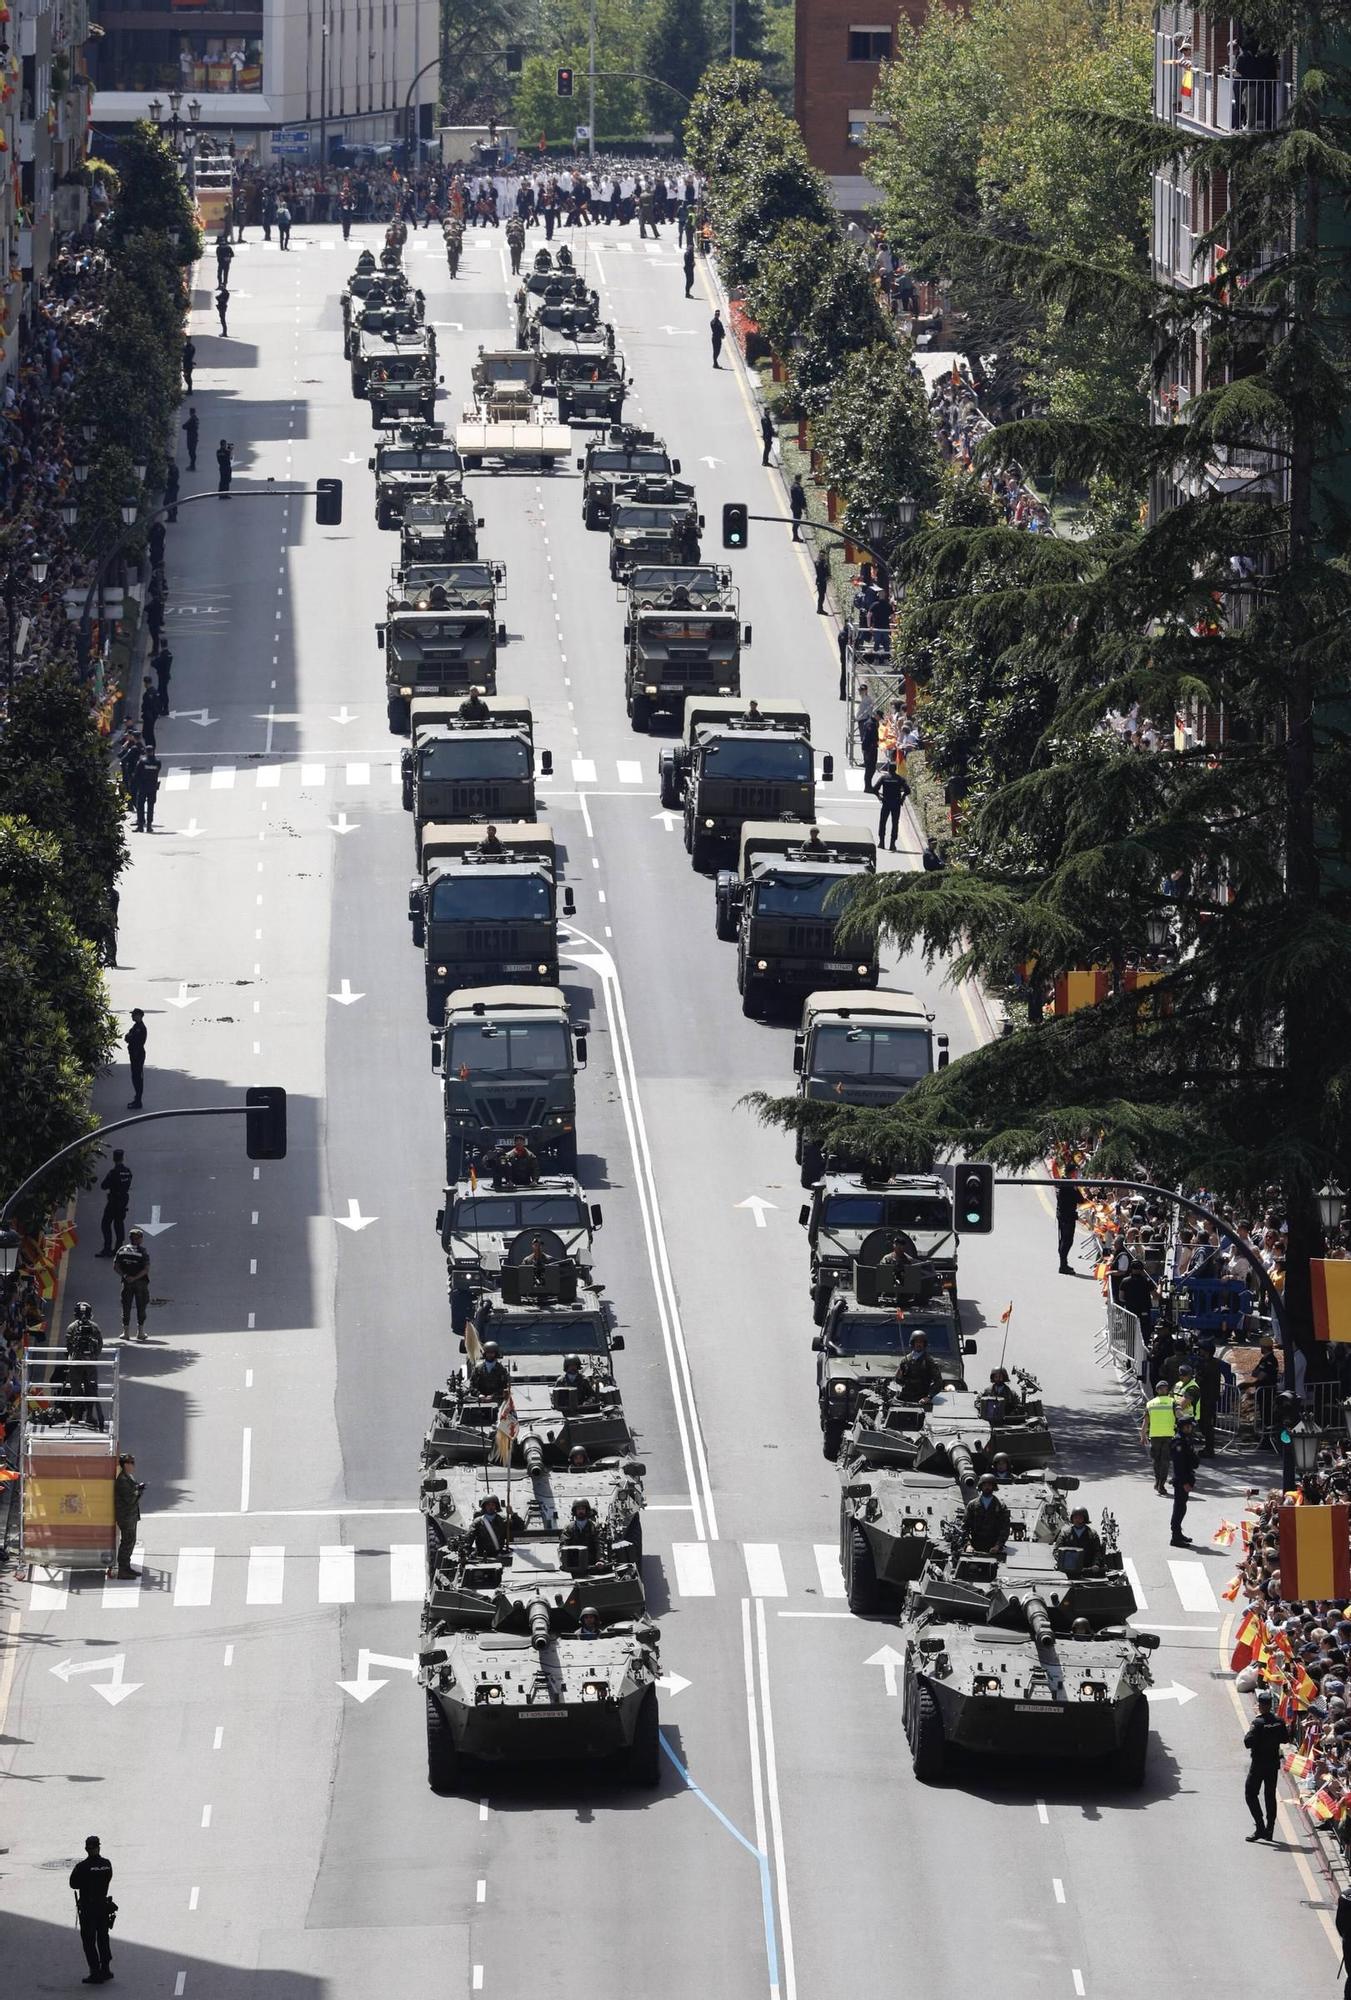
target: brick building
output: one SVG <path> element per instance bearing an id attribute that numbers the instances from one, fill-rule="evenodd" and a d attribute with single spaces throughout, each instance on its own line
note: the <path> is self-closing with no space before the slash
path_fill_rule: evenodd
<path id="1" fill-rule="evenodd" d="M 904 17 L 918 25 L 928 12 L 928 0 L 795 0 L 796 44 L 795 77 L 795 113 L 813 163 L 831 178 L 842 207 L 861 205 L 850 198 L 863 184 L 867 129 L 881 62 L 894 54 L 896 24 Z"/>

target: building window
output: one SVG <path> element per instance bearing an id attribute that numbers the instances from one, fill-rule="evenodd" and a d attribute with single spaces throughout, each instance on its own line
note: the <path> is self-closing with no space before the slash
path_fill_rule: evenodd
<path id="1" fill-rule="evenodd" d="M 848 113 L 847 143 L 851 146 L 864 146 L 870 143 L 870 129 L 874 119 L 874 113 L 869 109 L 852 111 Z"/>
<path id="2" fill-rule="evenodd" d="M 848 31 L 848 58 L 850 62 L 877 63 L 890 57 L 892 32 L 888 26 L 853 26 Z"/>

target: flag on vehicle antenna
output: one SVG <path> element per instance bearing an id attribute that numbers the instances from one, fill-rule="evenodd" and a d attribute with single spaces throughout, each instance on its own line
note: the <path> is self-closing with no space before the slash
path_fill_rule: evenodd
<path id="1" fill-rule="evenodd" d="M 499 1464 L 510 1466 L 513 1445 L 518 1433 L 517 1413 L 512 1394 L 509 1390 L 499 1409 L 495 1441 Z"/>
<path id="2" fill-rule="evenodd" d="M 482 1358 L 482 1346 L 477 1327 L 473 1321 L 468 1321 L 465 1328 L 465 1344 L 468 1363 L 471 1368 L 476 1367 Z"/>

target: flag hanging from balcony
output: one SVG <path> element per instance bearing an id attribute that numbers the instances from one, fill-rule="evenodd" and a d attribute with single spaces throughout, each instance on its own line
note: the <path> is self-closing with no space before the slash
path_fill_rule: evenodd
<path id="1" fill-rule="evenodd" d="M 1282 1595 L 1289 1601 L 1335 1598 L 1343 1602 L 1351 1591 L 1351 1510 L 1344 1504 L 1282 1507 L 1279 1520 L 1280 1571 Z"/>
<path id="2" fill-rule="evenodd" d="M 1351 1261 L 1315 1259 L 1310 1261 L 1314 1329 L 1316 1338 L 1323 1342 L 1351 1342 Z"/>
<path id="3" fill-rule="evenodd" d="M 1194 74 L 1192 66 L 1188 65 L 1182 69 L 1179 89 L 1181 99 L 1186 100 L 1192 99 Z"/>

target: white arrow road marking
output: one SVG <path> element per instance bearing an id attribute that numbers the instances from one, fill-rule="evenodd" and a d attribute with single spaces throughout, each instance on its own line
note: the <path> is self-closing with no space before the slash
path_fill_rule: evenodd
<path id="1" fill-rule="evenodd" d="M 886 1694 L 890 1697 L 896 1697 L 898 1693 L 896 1673 L 897 1667 L 903 1664 L 903 1655 L 887 1643 L 865 1661 L 865 1665 L 882 1667 Z"/>
<path id="2" fill-rule="evenodd" d="M 685 328 L 668 325 L 663 325 L 659 330 L 669 335 L 682 334 L 692 334 L 696 330 L 689 328 Z"/>
<path id="3" fill-rule="evenodd" d="M 161 1206 L 152 1204 L 151 1211 L 151 1220 L 147 1223 L 143 1222 L 136 1225 L 145 1233 L 155 1237 L 176 1226 L 174 1223 L 161 1221 Z"/>
<path id="4" fill-rule="evenodd" d="M 212 726 L 220 719 L 211 716 L 207 707 L 191 711 L 170 711 L 170 720 L 188 720 L 200 727 Z"/>
<path id="5" fill-rule="evenodd" d="M 699 462 L 703 463 L 712 468 L 724 463 L 721 459 L 710 455 L 706 455 L 700 458 Z"/>
<path id="6" fill-rule="evenodd" d="M 345 1006 L 353 1004 L 366 996 L 362 993 L 352 991 L 350 979 L 344 978 L 341 982 L 341 990 L 336 993 L 330 993 L 328 997 L 336 1002 Z"/>
<path id="7" fill-rule="evenodd" d="M 776 1210 L 777 1205 L 757 1195 L 755 1195 L 733 1205 L 739 1209 L 748 1209 L 753 1212 L 756 1228 L 766 1228 L 765 1211 Z"/>
<path id="8" fill-rule="evenodd" d="M 341 725 L 345 726 L 357 719 L 355 713 L 350 710 L 347 705 L 343 704 L 340 709 L 339 713 L 329 718 Z"/>
<path id="9" fill-rule="evenodd" d="M 675 1696 L 692 1684 L 689 1680 L 675 1673 L 668 1673 L 657 1678 L 656 1685 L 660 1687 L 670 1696 Z"/>
<path id="10" fill-rule="evenodd" d="M 354 452 L 348 452 L 340 462 L 350 465 L 356 465 L 361 463 L 360 455 Z"/>
<path id="11" fill-rule="evenodd" d="M 166 996 L 166 1003 L 182 1009 L 195 1003 L 197 995 L 189 993 L 187 982 L 181 980 L 177 996 Z"/>
<path id="12" fill-rule="evenodd" d="M 348 1198 L 348 1216 L 333 1218 L 338 1225 L 349 1228 L 355 1233 L 368 1227 L 379 1218 L 375 1216 L 362 1216 L 359 1206 L 359 1201 L 355 1198 Z"/>
<path id="13" fill-rule="evenodd" d="M 1175 1681 L 1166 1687 L 1151 1688 L 1147 1690 L 1147 1698 L 1151 1703 L 1174 1700 L 1181 1706 L 1192 1700 L 1197 1698 L 1199 1692 Z"/>
<path id="14" fill-rule="evenodd" d="M 184 835 L 190 837 L 196 836 L 201 830 L 197 820 L 194 816 L 189 822 L 187 826 L 181 830 Z"/>
<path id="15" fill-rule="evenodd" d="M 94 1691 L 115 1707 L 145 1684 L 124 1681 L 125 1654 L 81 1663 L 67 1660 L 53 1666 L 48 1670 L 66 1684 L 75 1676 L 109 1670 L 112 1678 L 106 1684 L 94 1683 Z"/>
<path id="16" fill-rule="evenodd" d="M 359 823 L 351 822 L 344 810 L 340 810 L 337 817 L 336 821 L 329 822 L 330 829 L 340 835 L 344 835 L 359 830 Z"/>
<path id="17" fill-rule="evenodd" d="M 652 820 L 661 822 L 665 830 L 669 833 L 674 830 L 676 822 L 676 815 L 667 809 L 651 815 Z"/>
<path id="18" fill-rule="evenodd" d="M 387 1684 L 387 1679 L 370 1679 L 370 1667 L 374 1665 L 414 1674 L 417 1670 L 416 1660 L 397 1656 L 390 1656 L 361 1647 L 358 1657 L 357 1679 L 349 1681 L 338 1680 L 337 1685 L 362 1704 Z"/>

